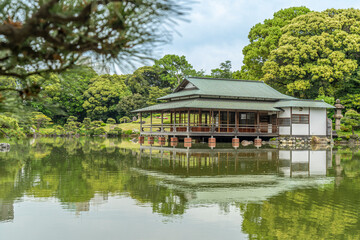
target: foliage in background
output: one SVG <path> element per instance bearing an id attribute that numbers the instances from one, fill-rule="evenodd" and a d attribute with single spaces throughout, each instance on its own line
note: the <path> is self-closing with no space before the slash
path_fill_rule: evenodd
<path id="1" fill-rule="evenodd" d="M 77 116 L 80 121 L 86 116 L 86 111 L 83 107 L 85 100 L 84 92 L 88 89 L 91 79 L 95 78 L 98 76 L 94 70 L 90 67 L 84 66 L 77 66 L 63 72 L 60 74 L 51 74 L 43 84 L 43 90 L 40 94 L 40 101 L 32 101 L 31 103 L 33 107 L 51 117 L 55 123 L 65 123 L 67 116 Z"/>
<path id="2" fill-rule="evenodd" d="M 287 92 L 294 96 L 304 98 L 314 98 L 320 95 L 333 96 L 336 98 L 349 94 L 359 93 L 360 89 L 359 72 L 359 57 L 358 50 L 360 47 L 360 10 L 354 9 L 329 9 L 322 12 L 312 12 L 296 17 L 288 24 L 282 28 L 282 34 L 279 40 L 278 47 L 270 52 L 268 59 L 265 63 L 263 68 L 264 74 L 263 79 L 267 83 L 283 92 Z"/>
<path id="3" fill-rule="evenodd" d="M 277 11 L 272 18 L 255 25 L 250 31 L 249 36 L 250 44 L 244 48 L 244 65 L 240 71 L 232 71 L 230 61 L 221 62 L 218 68 L 212 69 L 210 75 L 205 75 L 203 70 L 198 71 L 187 61 L 186 57 L 169 54 L 155 61 L 153 65 L 140 67 L 132 73 L 125 75 L 98 75 L 91 67 L 91 62 L 82 61 L 83 65 L 77 65 L 58 73 L 56 68 L 46 74 L 34 74 L 28 69 L 22 73 L 32 75 L 24 79 L 14 76 L 0 76 L 0 112 L 11 112 L 11 117 L 19 118 L 21 127 L 26 124 L 20 112 L 40 112 L 52 119 L 55 124 L 69 126 L 68 117 L 73 116 L 83 123 L 77 127 L 85 131 L 91 131 L 90 120 L 101 120 L 105 121 L 109 118 L 118 119 L 135 116 L 132 110 L 159 103 L 157 98 L 169 94 L 185 76 L 189 76 L 265 80 L 267 84 L 284 93 L 301 98 L 320 99 L 332 104 L 335 98 L 340 98 L 345 108 L 360 111 L 360 102 L 359 57 L 360 41 L 358 36 L 360 32 L 360 10 L 351 9 L 345 10 L 330 9 L 323 12 L 312 12 L 305 7 L 294 7 Z M 14 26 L 24 20 L 13 21 L 16 14 L 14 11 L 11 24 L 7 17 L 0 26 L 0 32 L 6 26 Z M 9 1 L 4 1 L 0 13 L 6 9 L 12 9 L 8 5 Z M 35 6 L 43 2 L 32 5 L 29 9 L 36 12 Z M 180 12 L 172 15 L 168 12 L 170 17 L 181 16 Z M 139 4 L 146 4 L 151 1 L 141 0 Z M 54 36 L 61 38 L 57 31 Z M 60 61 L 55 59 L 53 65 Z M 157 1 L 166 5 L 165 1 Z M 62 17 L 68 17 L 66 12 Z M 59 25 L 59 30 L 64 25 Z M 174 4 L 171 0 L 168 4 Z M 54 0 L 55 5 L 59 2 Z M 20 24 L 19 29 L 24 27 Z"/>
<path id="4" fill-rule="evenodd" d="M 231 67 L 232 69 L 231 61 L 227 60 L 227 61 L 220 63 L 220 64 L 219 68 L 213 69 L 212 68 L 210 77 L 214 78 L 218 78 L 231 79 L 233 77 L 232 74 Z"/>
<path id="5" fill-rule="evenodd" d="M 164 85 L 159 87 L 169 87 L 173 89 L 182 81 L 184 77 L 195 76 L 203 76 L 205 72 L 201 71 L 197 72 L 189 62 L 187 61 L 185 56 L 181 56 L 169 54 L 164 56 L 164 57 L 160 59 L 155 61 L 155 63 L 153 67 L 159 74 Z"/>
<path id="6" fill-rule="evenodd" d="M 35 0 L 21 1 L 3 0 L 0 4 L 0 46 L 0 76 L 13 76 L 23 83 L 21 88 L 11 89 L 20 93 L 23 98 L 38 94 L 42 85 L 36 84 L 26 85 L 26 77 L 33 75 L 41 75 L 45 77 L 47 73 L 60 72 L 74 65 L 85 54 L 107 63 L 116 62 L 123 66 L 137 60 L 149 59 L 154 48 L 170 40 L 169 26 L 173 26 L 177 19 L 181 19 L 188 12 L 187 1 L 161 0 L 139 0 L 135 1 L 127 0 L 98 1 L 56 0 L 39 1 Z"/>
<path id="7" fill-rule="evenodd" d="M 283 33 L 282 28 L 290 22 L 290 21 L 298 16 L 309 13 L 311 11 L 305 7 L 290 7 L 292 8 L 283 9 L 277 12 L 275 12 L 272 19 L 266 19 L 263 23 L 259 23 L 252 27 L 248 35 L 248 38 L 250 42 L 242 51 L 244 56 L 243 65 L 240 71 L 236 71 L 234 75 L 236 79 L 259 80 L 263 78 L 264 74 L 262 67 L 263 67 L 265 62 L 268 60 L 270 52 L 278 48 L 279 40 Z"/>
<path id="8" fill-rule="evenodd" d="M 341 119 L 341 122 L 352 131 L 352 134 L 355 135 L 354 131 L 356 127 L 359 127 L 360 125 L 360 114 L 354 110 L 350 109 L 345 114 L 344 118 Z"/>
<path id="9" fill-rule="evenodd" d="M 12 117 L 7 116 L 3 115 L 0 115 L 0 137 L 13 137 L 20 138 L 25 136 L 25 135 L 20 128 L 18 122 L 18 120 Z"/>
<path id="10" fill-rule="evenodd" d="M 51 123 L 52 119 L 40 112 L 33 112 L 32 115 L 32 122 L 36 127 L 37 131 L 38 130 L 42 127 L 46 127 Z"/>
<path id="11" fill-rule="evenodd" d="M 146 103 L 146 98 L 141 95 L 137 93 L 130 96 L 126 96 L 122 98 L 116 106 L 116 111 L 117 111 L 119 116 L 126 116 L 130 117 L 136 115 L 132 113 L 133 110 L 143 108 L 141 107 L 145 107 Z"/>
<path id="12" fill-rule="evenodd" d="M 87 112 L 87 116 L 93 119 L 101 120 L 105 120 L 110 117 L 116 118 L 116 114 L 115 107 L 122 97 L 131 95 L 131 92 L 127 88 L 125 84 L 125 77 L 121 75 L 103 75 L 98 77 L 91 79 L 90 84 L 87 91 L 84 93 L 85 101 L 83 105 Z"/>

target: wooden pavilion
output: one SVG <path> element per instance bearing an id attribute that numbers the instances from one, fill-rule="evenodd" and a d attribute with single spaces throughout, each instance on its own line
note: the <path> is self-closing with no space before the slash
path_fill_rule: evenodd
<path id="1" fill-rule="evenodd" d="M 327 125 L 326 108 L 334 108 L 322 101 L 302 100 L 282 94 L 261 81 L 203 78 L 195 78 L 191 77 L 183 80 L 173 93 L 158 99 L 166 102 L 133 111 L 139 113 L 142 124 L 142 113 L 150 113 L 152 119 L 155 114 L 160 115 L 161 123 L 156 125 L 151 121 L 140 126 L 140 135 L 145 136 L 199 137 L 237 137 L 246 136 L 259 137 L 263 136 L 268 137 L 283 135 L 326 135 L 326 133 L 311 134 L 310 123 L 310 111 L 320 110 L 322 125 Z M 294 124 L 307 125 L 306 130 L 298 132 L 297 128 Z M 170 118 L 164 122 L 164 114 Z"/>

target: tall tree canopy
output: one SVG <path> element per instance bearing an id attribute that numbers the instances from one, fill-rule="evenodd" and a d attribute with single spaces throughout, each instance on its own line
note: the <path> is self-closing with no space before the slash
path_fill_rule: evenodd
<path id="1" fill-rule="evenodd" d="M 162 82 L 159 75 L 158 76 L 158 72 L 153 69 L 154 68 L 147 66 L 143 66 L 145 67 L 140 67 L 127 77 L 125 81 L 127 86 L 130 88 L 131 92 L 135 94 L 135 93 L 148 95 L 149 93 L 149 87 L 154 86 L 162 86 Z"/>
<path id="2" fill-rule="evenodd" d="M 32 101 L 31 104 L 37 111 L 40 111 L 52 118 L 55 123 L 64 122 L 67 116 L 77 116 L 80 121 L 86 116 L 86 110 L 82 107 L 85 100 L 84 93 L 89 87 L 91 79 L 97 76 L 96 72 L 90 67 L 79 66 L 66 70 L 58 75 L 53 73 L 42 83 L 43 89 L 39 96 L 40 101 Z M 36 79 L 39 79 L 38 75 Z"/>
<path id="3" fill-rule="evenodd" d="M 307 98 L 314 98 L 319 95 L 334 96 L 337 98 L 343 96 L 348 93 L 356 94 L 360 93 L 359 67 L 360 55 L 360 10 L 354 9 L 329 9 L 322 12 L 312 12 L 296 17 L 288 24 L 282 28 L 282 36 L 280 37 L 278 47 L 270 52 L 268 59 L 265 63 L 263 68 L 264 74 L 263 80 L 284 92 L 287 92 L 295 96 Z"/>
<path id="4" fill-rule="evenodd" d="M 292 8 L 283 9 L 275 13 L 273 19 L 266 19 L 263 23 L 259 23 L 252 27 L 250 31 L 248 36 L 250 44 L 244 47 L 243 52 L 244 58 L 243 62 L 244 64 L 241 69 L 241 71 L 236 71 L 235 78 L 241 79 L 258 80 L 262 78 L 264 74 L 262 68 L 264 64 L 267 60 L 271 50 L 277 49 L 279 40 L 282 35 L 282 30 L 281 28 L 288 24 L 291 20 L 298 16 L 310 12 L 309 8 L 303 7 L 290 7 Z"/>
<path id="5" fill-rule="evenodd" d="M 86 109 L 88 117 L 95 119 L 104 121 L 110 117 L 115 119 L 117 115 L 116 109 L 116 105 L 123 97 L 131 95 L 131 93 L 128 89 L 125 84 L 125 80 L 126 76 L 122 75 L 103 75 L 94 78 L 90 80 L 90 84 L 88 90 L 84 93 L 85 101 L 83 105 L 84 109 Z"/>
<path id="6" fill-rule="evenodd" d="M 185 56 L 181 56 L 169 54 L 164 56 L 164 57 L 160 59 L 155 61 L 153 67 L 159 74 L 163 83 L 162 86 L 165 87 L 175 88 L 183 79 L 184 77 L 191 76 L 196 76 L 204 74 L 202 71 L 198 72 L 194 69 L 192 65 L 187 61 Z"/>
<path id="7" fill-rule="evenodd" d="M 64 70 L 74 65 L 84 53 L 99 57 L 103 60 L 120 62 L 122 66 L 128 64 L 134 60 L 147 59 L 156 46 L 169 40 L 169 25 L 173 24 L 175 20 L 181 18 L 188 10 L 186 0 L 177 1 L 173 0 L 46 0 L 39 1 L 35 0 L 21 1 L 5 0 L 0 2 L 0 75 L 17 77 L 23 81 L 31 75 Z M 40 86 L 28 86 L 24 84 L 21 89 L 13 89 L 25 95 L 34 88 L 37 92 Z"/>
<path id="8" fill-rule="evenodd" d="M 208 77 L 219 78 L 224 78 L 228 79 L 232 78 L 232 74 L 231 67 L 232 69 L 231 61 L 227 60 L 227 61 L 220 63 L 220 67 L 215 69 L 212 69 L 211 71 L 211 75 Z"/>

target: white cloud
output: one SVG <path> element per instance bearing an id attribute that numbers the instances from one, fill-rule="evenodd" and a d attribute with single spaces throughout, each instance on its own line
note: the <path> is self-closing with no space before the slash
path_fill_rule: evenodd
<path id="1" fill-rule="evenodd" d="M 202 0 L 198 3 L 193 5 L 192 13 L 188 16 L 189 22 L 180 22 L 177 29 L 182 36 L 174 35 L 173 43 L 163 47 L 162 53 L 155 57 L 161 57 L 166 54 L 172 54 L 185 55 L 190 63 L 198 70 L 203 69 L 208 72 L 212 69 L 218 67 L 220 63 L 231 59 L 234 71 L 240 69 L 243 57 L 242 52 L 243 47 L 248 44 L 247 36 L 252 26 L 267 19 L 272 17 L 275 12 L 281 9 L 296 6 L 306 6 L 312 10 L 321 11 L 330 8 L 360 8 L 360 2 L 353 0 L 344 1 L 326 0 L 313 1 L 307 0 L 255 0 L 251 1 L 239 0 Z"/>

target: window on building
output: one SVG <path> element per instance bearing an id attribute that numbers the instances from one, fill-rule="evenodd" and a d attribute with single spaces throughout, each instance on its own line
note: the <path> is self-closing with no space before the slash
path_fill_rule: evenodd
<path id="1" fill-rule="evenodd" d="M 309 115 L 293 114 L 292 115 L 292 124 L 309 124 Z"/>
<path id="2" fill-rule="evenodd" d="M 255 124 L 255 113 L 239 113 L 239 124 Z"/>
<path id="3" fill-rule="evenodd" d="M 278 122 L 279 126 L 290 126 L 290 118 L 278 118 Z"/>

